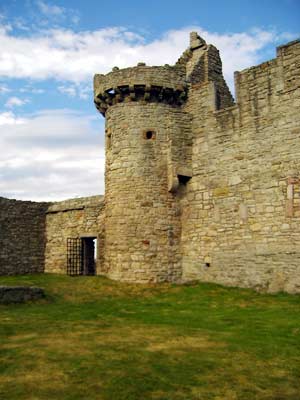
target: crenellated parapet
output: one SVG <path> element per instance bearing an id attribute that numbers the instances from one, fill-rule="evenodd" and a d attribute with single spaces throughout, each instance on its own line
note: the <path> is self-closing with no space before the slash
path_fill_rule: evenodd
<path id="1" fill-rule="evenodd" d="M 105 75 L 97 74 L 94 78 L 94 100 L 96 107 L 103 116 L 109 106 L 123 102 L 139 101 L 165 103 L 174 106 L 180 106 L 185 102 L 187 95 L 187 85 L 185 81 L 185 68 L 178 66 L 174 66 L 150 67 L 140 62 L 137 67 L 122 69 L 114 68 L 113 71 Z"/>
<path id="2" fill-rule="evenodd" d="M 175 65 L 153 66 L 148 66 L 144 63 L 140 63 L 136 66 L 131 68 L 120 69 L 116 67 L 109 73 L 105 75 L 101 74 L 96 74 L 94 78 L 94 101 L 97 109 L 104 117 L 108 108 L 115 104 L 123 102 L 142 101 L 150 103 L 163 103 L 171 106 L 178 107 L 182 106 L 186 101 L 188 92 L 193 92 L 194 89 L 199 90 L 199 86 L 211 82 L 213 83 L 215 95 L 214 105 L 216 109 L 223 109 L 234 105 L 234 100 L 224 79 L 222 71 L 222 64 L 219 52 L 215 46 L 206 43 L 196 32 L 192 32 L 190 36 L 190 45 L 178 60 Z"/>

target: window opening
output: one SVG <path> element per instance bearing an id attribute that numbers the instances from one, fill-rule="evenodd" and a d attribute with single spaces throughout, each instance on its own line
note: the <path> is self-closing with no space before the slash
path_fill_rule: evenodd
<path id="1" fill-rule="evenodd" d="M 180 175 L 178 175 L 178 180 L 180 184 L 186 185 L 186 184 L 191 178 L 190 176 Z"/>
<path id="2" fill-rule="evenodd" d="M 111 147 L 112 140 L 110 131 L 108 134 L 107 132 L 107 149 L 110 149 Z"/>
<path id="3" fill-rule="evenodd" d="M 144 132 L 144 138 L 147 140 L 152 140 L 150 139 L 154 140 L 156 138 L 156 134 L 155 131 L 149 130 L 148 130 Z"/>

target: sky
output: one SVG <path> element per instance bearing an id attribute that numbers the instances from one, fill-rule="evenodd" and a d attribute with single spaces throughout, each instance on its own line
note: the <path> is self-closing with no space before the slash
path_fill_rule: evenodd
<path id="1" fill-rule="evenodd" d="M 184 50 L 188 47 L 189 32 L 196 31 L 209 43 L 213 44 L 220 50 L 225 77 L 234 95 L 233 73 L 260 63 L 276 56 L 276 46 L 300 37 L 300 0 L 217 0 L 213 1 L 203 0 L 119 0 L 109 1 L 75 0 L 71 1 L 23 0 L 0 0 L 0 196 L 25 200 L 52 201 L 104 193 L 104 119 L 96 110 L 93 103 L 92 81 L 94 73 L 107 73 L 115 66 L 122 68 L 145 62 L 149 65 L 174 64 Z"/>

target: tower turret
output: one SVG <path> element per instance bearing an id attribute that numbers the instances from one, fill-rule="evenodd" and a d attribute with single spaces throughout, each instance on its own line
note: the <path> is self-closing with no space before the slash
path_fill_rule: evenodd
<path id="1" fill-rule="evenodd" d="M 232 99 L 222 74 L 222 66 L 218 51 L 214 46 L 209 45 L 193 31 L 190 37 L 190 47 L 183 54 L 174 66 L 167 65 L 150 67 L 140 62 L 136 67 L 119 70 L 116 66 L 108 75 L 94 75 L 94 99 L 96 107 L 106 120 L 105 218 L 104 262 L 101 268 L 101 272 L 115 279 L 131 281 L 176 281 L 180 279 L 182 271 L 181 265 L 182 253 L 180 246 L 181 230 L 181 199 L 185 186 L 192 176 L 192 148 L 194 137 L 198 130 L 193 129 L 194 120 L 201 120 L 202 103 L 213 102 L 215 107 L 223 107 L 231 103 Z M 203 90 L 209 83 L 210 93 Z"/>
<path id="2" fill-rule="evenodd" d="M 106 139 L 105 198 L 106 205 L 105 214 L 105 240 L 103 273 L 112 278 L 130 281 L 174 281 L 180 278 L 181 270 L 178 255 L 178 246 L 180 235 L 180 219 L 175 197 L 171 190 L 173 170 L 171 151 L 173 138 L 180 134 L 182 125 L 186 125 L 188 115 L 181 110 L 181 105 L 185 102 L 187 89 L 185 78 L 185 67 L 179 66 L 149 67 L 140 62 L 136 67 L 120 70 L 116 68 L 106 75 L 96 75 L 94 81 L 96 108 L 106 117 L 105 133 Z"/>

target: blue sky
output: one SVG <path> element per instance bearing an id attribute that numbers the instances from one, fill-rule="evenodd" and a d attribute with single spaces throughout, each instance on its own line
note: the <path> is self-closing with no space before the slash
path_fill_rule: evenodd
<path id="1" fill-rule="evenodd" d="M 220 1 L 167 0 L 137 1 L 133 0 L 106 2 L 92 1 L 0 0 L 0 196 L 20 199 L 53 200 L 104 193 L 104 119 L 96 111 L 93 104 L 92 85 L 93 73 L 108 73 L 113 66 L 126 67 L 144 60 L 148 65 L 173 64 L 188 45 L 189 32 L 196 29 L 207 42 L 216 45 L 221 52 L 224 74 L 233 93 L 233 72 L 275 57 L 275 46 L 300 37 L 300 0 Z"/>

